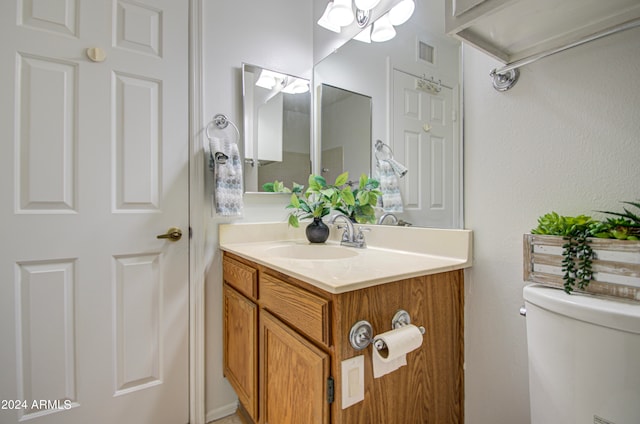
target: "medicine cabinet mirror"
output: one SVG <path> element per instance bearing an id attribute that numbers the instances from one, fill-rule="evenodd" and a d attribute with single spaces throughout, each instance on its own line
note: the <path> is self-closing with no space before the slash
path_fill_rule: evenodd
<path id="1" fill-rule="evenodd" d="M 309 81 L 295 76 L 248 64 L 242 64 L 244 128 L 244 176 L 246 192 L 264 192 L 263 185 L 276 180 L 281 181 L 289 188 L 294 183 L 305 184 L 311 171 L 311 101 Z"/>

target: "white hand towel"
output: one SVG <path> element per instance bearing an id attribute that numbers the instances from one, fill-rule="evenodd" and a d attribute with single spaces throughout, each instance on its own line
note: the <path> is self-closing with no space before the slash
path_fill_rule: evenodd
<path id="1" fill-rule="evenodd" d="M 401 164 L 394 159 L 390 158 L 385 160 L 388 162 L 392 169 L 399 178 L 403 177 L 407 174 L 408 170 L 405 166 Z"/>
<path id="2" fill-rule="evenodd" d="M 216 213 L 222 216 L 241 216 L 243 211 L 243 190 L 242 163 L 237 144 L 225 137 L 210 137 L 209 144 L 214 176 L 214 191 L 215 207 Z"/>
<path id="3" fill-rule="evenodd" d="M 403 212 L 403 203 L 399 187 L 398 178 L 391 165 L 387 160 L 376 160 L 376 168 L 378 179 L 380 184 L 379 188 L 382 193 L 381 200 L 381 206 L 384 212 L 394 212 L 399 213 Z"/>

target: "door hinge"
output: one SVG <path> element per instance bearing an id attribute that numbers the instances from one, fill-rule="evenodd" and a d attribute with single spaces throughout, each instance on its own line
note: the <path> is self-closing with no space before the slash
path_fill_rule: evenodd
<path id="1" fill-rule="evenodd" d="M 333 377 L 329 377 L 327 380 L 327 400 L 329 404 L 333 403 L 334 401 L 334 394 L 335 390 L 334 385 L 334 381 Z"/>

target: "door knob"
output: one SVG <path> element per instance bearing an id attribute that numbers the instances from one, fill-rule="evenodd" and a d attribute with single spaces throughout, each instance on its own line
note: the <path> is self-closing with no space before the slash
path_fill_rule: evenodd
<path id="1" fill-rule="evenodd" d="M 169 239 L 169 240 L 174 242 L 180 240 L 182 236 L 182 232 L 180 228 L 174 227 L 172 227 L 164 234 L 157 235 L 157 239 Z"/>

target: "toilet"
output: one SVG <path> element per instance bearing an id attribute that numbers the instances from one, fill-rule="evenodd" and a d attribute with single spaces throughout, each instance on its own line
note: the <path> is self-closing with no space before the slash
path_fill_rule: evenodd
<path id="1" fill-rule="evenodd" d="M 640 424 L 640 303 L 581 294 L 568 295 L 563 290 L 534 284 L 524 287 L 523 296 L 525 301 L 531 414 L 531 424 Z"/>

